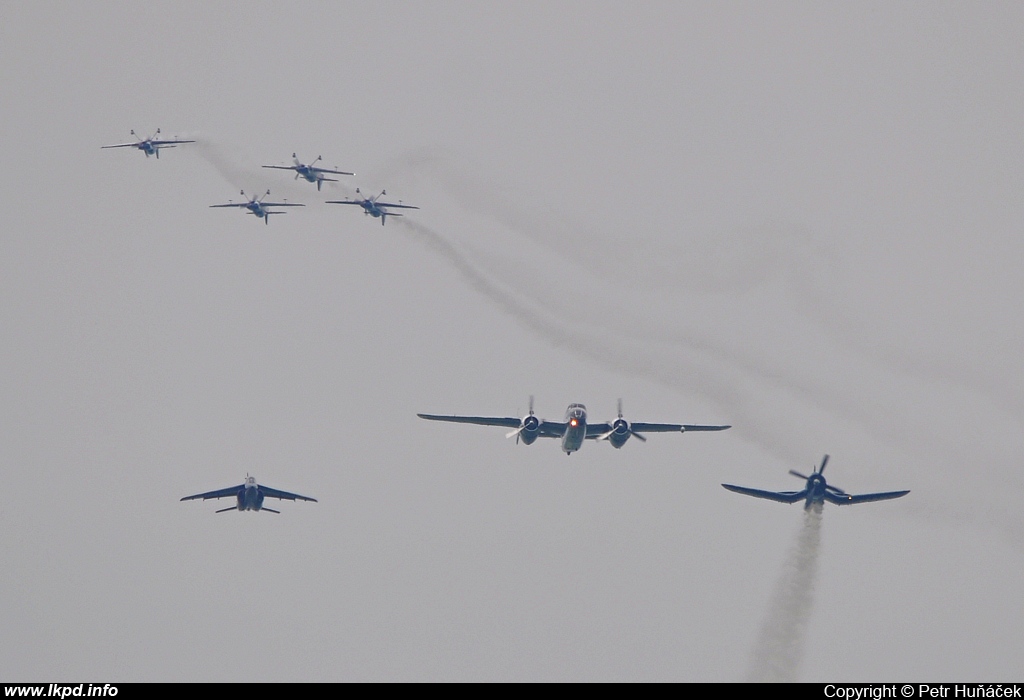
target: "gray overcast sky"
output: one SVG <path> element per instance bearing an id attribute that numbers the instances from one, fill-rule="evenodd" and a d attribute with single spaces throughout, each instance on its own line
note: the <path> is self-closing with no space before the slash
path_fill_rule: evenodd
<path id="1" fill-rule="evenodd" d="M 0 9 L 0 203 L 1 464 L 0 677 L 9 680 L 738 680 L 747 676 L 786 560 L 802 529 L 801 509 L 726 493 L 720 482 L 788 490 L 829 451 L 829 481 L 851 492 L 912 488 L 905 500 L 825 511 L 799 680 L 1011 680 L 1020 677 L 1024 381 L 1020 362 L 1024 81 L 1024 7 L 1019 3 L 388 3 L 6 3 Z M 592 442 L 568 459 L 553 440 L 517 447 L 498 429 L 426 423 L 415 412 L 522 415 L 533 393 L 539 415 L 560 420 L 568 402 L 586 402 L 592 421 L 612 418 L 620 396 L 631 420 L 734 424 L 725 434 L 656 435 L 618 450 Z M 272 486 L 318 497 L 319 504 L 283 503 L 282 514 L 212 513 L 227 502 L 179 503 L 180 496 L 239 483 L 247 472 Z M 388 226 L 322 200 L 349 196 L 357 185 L 423 207 Z M 323 192 L 259 165 L 288 163 L 291 152 L 357 173 Z M 243 188 L 307 204 L 270 222 L 215 208 Z M 147 160 L 139 151 L 99 149 L 154 130 L 200 141 Z"/>

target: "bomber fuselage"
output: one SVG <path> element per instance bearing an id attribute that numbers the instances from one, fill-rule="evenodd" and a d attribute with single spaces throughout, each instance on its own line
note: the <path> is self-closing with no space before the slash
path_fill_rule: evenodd
<path id="1" fill-rule="evenodd" d="M 567 455 L 580 449 L 586 437 L 587 427 L 586 409 L 584 404 L 569 404 L 565 417 L 566 428 L 562 440 L 562 449 Z"/>

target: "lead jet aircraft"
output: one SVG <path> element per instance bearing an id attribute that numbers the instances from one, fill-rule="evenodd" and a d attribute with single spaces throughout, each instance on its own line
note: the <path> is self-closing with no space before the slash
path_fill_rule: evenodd
<path id="1" fill-rule="evenodd" d="M 289 207 L 304 206 L 304 204 L 268 202 L 264 201 L 265 197 L 271 194 L 269 188 L 264 195 L 259 198 L 253 197 L 244 202 L 236 203 L 230 202 L 227 204 L 211 205 L 211 208 L 233 207 L 244 209 L 259 218 L 264 218 L 265 224 L 269 224 L 269 216 L 277 214 L 284 214 L 288 212 L 271 211 L 267 207 Z M 244 189 L 239 193 L 244 197 Z"/>
<path id="2" fill-rule="evenodd" d="M 293 166 L 286 166 L 264 165 L 263 168 L 288 170 L 295 172 L 295 180 L 301 177 L 311 183 L 315 183 L 319 192 L 323 181 L 337 182 L 339 180 L 325 177 L 325 174 L 354 175 L 355 173 L 314 167 L 316 163 L 322 159 L 321 155 L 309 165 L 303 164 L 297 159 L 297 155 L 293 153 Z"/>
<path id="3" fill-rule="evenodd" d="M 243 511 L 247 510 L 258 511 L 262 510 L 280 514 L 280 511 L 263 506 L 264 497 L 270 497 L 285 500 L 299 500 L 317 502 L 317 499 L 274 489 L 264 486 L 258 485 L 254 477 L 247 475 L 244 483 L 233 487 L 182 497 L 181 501 L 200 499 L 218 499 L 228 497 L 235 497 L 238 505 L 215 511 L 219 513 L 234 510 Z"/>
<path id="4" fill-rule="evenodd" d="M 899 498 L 908 494 L 910 490 L 854 495 L 828 484 L 822 474 L 830 456 L 825 454 L 820 466 L 816 467 L 809 477 L 790 469 L 790 474 L 806 480 L 806 486 L 802 491 L 773 492 L 726 484 L 721 485 L 731 491 L 756 497 L 787 503 L 793 503 L 801 500 L 805 500 L 805 509 L 810 509 L 816 505 L 820 508 L 825 501 L 839 505 L 843 505 Z"/>
<path id="5" fill-rule="evenodd" d="M 364 214 L 370 215 L 376 218 L 380 218 L 383 226 L 387 216 L 404 216 L 401 214 L 389 211 L 387 210 L 392 208 L 415 209 L 419 209 L 419 207 L 402 204 L 400 199 L 398 204 L 378 201 L 380 197 L 386 195 L 386 190 L 382 190 L 381 194 L 368 198 L 362 196 L 359 188 L 357 188 L 355 193 L 361 197 L 357 200 L 326 201 L 326 203 L 354 205 L 361 206 L 364 210 Z"/>
<path id="6" fill-rule="evenodd" d="M 642 433 L 661 432 L 717 431 L 728 429 L 730 425 L 701 425 L 637 422 L 631 423 L 623 418 L 621 399 L 619 403 L 618 417 L 614 422 L 587 423 L 586 407 L 579 403 L 569 404 L 563 421 L 557 422 L 540 419 L 535 415 L 533 408 L 533 397 L 530 397 L 529 412 L 524 418 L 504 417 L 449 416 L 426 414 L 416 414 L 421 418 L 429 420 L 516 428 L 507 434 L 507 438 L 515 437 L 529 446 L 539 437 L 560 438 L 562 450 L 568 455 L 580 449 L 585 439 L 606 440 L 615 448 L 621 448 L 632 435 L 643 442 L 647 440 Z"/>
<path id="7" fill-rule="evenodd" d="M 154 154 L 159 160 L 159 153 L 161 149 L 176 147 L 178 144 L 191 143 L 196 142 L 192 140 L 157 140 L 155 137 L 161 133 L 159 127 L 153 136 L 143 139 L 139 138 L 137 134 L 132 129 L 130 133 L 138 140 L 132 143 L 103 146 L 101 148 L 111 148 L 134 147 L 144 152 L 147 157 Z"/>

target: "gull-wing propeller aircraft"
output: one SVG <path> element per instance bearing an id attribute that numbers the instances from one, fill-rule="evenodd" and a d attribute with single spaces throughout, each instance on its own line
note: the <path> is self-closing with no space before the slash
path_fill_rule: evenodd
<path id="1" fill-rule="evenodd" d="M 567 455 L 579 450 L 586 439 L 607 440 L 614 448 L 621 448 L 631 436 L 646 442 L 643 433 L 662 432 L 717 431 L 728 429 L 729 425 L 703 425 L 636 422 L 631 423 L 623 418 L 621 399 L 619 403 L 618 418 L 612 422 L 588 423 L 586 409 L 582 403 L 569 404 L 563 421 L 557 422 L 540 419 L 535 414 L 531 395 L 528 414 L 524 418 L 506 417 L 450 416 L 426 414 L 416 414 L 421 418 L 429 420 L 515 428 L 505 436 L 530 445 L 539 437 L 561 438 L 561 448 Z"/>
<path id="2" fill-rule="evenodd" d="M 790 470 L 789 473 L 806 481 L 805 489 L 798 491 L 774 492 L 726 484 L 721 485 L 728 490 L 747 495 L 787 503 L 792 503 L 805 500 L 805 509 L 809 509 L 816 505 L 820 507 L 825 501 L 839 505 L 843 505 L 893 499 L 905 496 L 910 490 L 853 495 L 828 484 L 822 474 L 830 456 L 825 454 L 820 465 L 815 467 L 810 476 L 806 476 L 794 470 Z"/>
<path id="3" fill-rule="evenodd" d="M 287 170 L 294 171 L 296 181 L 300 177 L 311 183 L 315 183 L 319 192 L 323 181 L 336 182 L 339 180 L 326 177 L 327 174 L 350 175 L 355 173 L 315 167 L 315 164 L 323 158 L 320 156 L 311 163 L 307 165 L 302 163 L 298 160 L 297 155 L 293 152 L 293 166 L 264 165 L 263 168 Z"/>
<path id="4" fill-rule="evenodd" d="M 267 202 L 263 200 L 270 194 L 269 188 L 262 197 L 251 197 L 247 201 L 238 203 L 230 202 L 226 204 L 211 205 L 211 208 L 233 207 L 244 209 L 259 218 L 264 218 L 265 224 L 269 224 L 269 216 L 277 214 L 284 214 L 288 212 L 270 211 L 268 207 L 297 207 L 306 206 L 303 204 L 280 202 Z M 239 193 L 244 197 L 245 195 L 244 190 Z"/>
<path id="5" fill-rule="evenodd" d="M 247 475 L 243 484 L 222 489 L 183 497 L 181 501 L 200 499 L 204 500 L 236 497 L 237 505 L 215 511 L 217 513 L 225 512 L 233 510 L 244 511 L 248 510 L 257 511 L 268 511 L 274 513 L 280 513 L 280 511 L 263 506 L 264 498 L 269 497 L 284 500 L 299 500 L 317 502 L 317 499 L 283 491 L 257 484 L 255 477 Z"/>
<path id="6" fill-rule="evenodd" d="M 360 189 L 356 188 L 356 193 L 360 198 L 356 200 L 340 200 L 328 201 L 325 203 L 355 205 L 361 206 L 364 210 L 364 213 L 375 218 L 380 218 L 383 226 L 387 216 L 403 216 L 402 214 L 388 211 L 388 209 L 400 208 L 405 209 L 419 209 L 419 207 L 402 204 L 400 199 L 398 203 L 380 202 L 380 197 L 386 195 L 386 190 L 382 190 L 380 194 L 369 198 L 362 196 Z"/>
<path id="7" fill-rule="evenodd" d="M 178 144 L 195 143 L 195 140 L 180 140 L 176 139 L 168 140 L 160 140 L 156 138 L 161 132 L 159 127 L 153 135 L 145 139 L 140 138 L 132 129 L 130 133 L 138 140 L 136 142 L 103 146 L 100 148 L 113 148 L 134 147 L 144 152 L 147 157 L 154 154 L 159 160 L 159 153 L 161 149 L 176 147 Z"/>

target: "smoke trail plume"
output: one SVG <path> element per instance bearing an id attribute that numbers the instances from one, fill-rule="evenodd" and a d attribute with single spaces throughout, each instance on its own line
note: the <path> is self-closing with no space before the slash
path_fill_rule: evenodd
<path id="1" fill-rule="evenodd" d="M 805 512 L 805 518 L 794 548 L 789 552 L 783 572 L 774 592 L 770 611 L 757 640 L 747 680 L 753 682 L 796 682 L 807 626 L 812 610 L 814 587 L 818 564 L 821 532 L 822 506 L 818 504 Z"/>
<path id="2" fill-rule="evenodd" d="M 556 311 L 549 317 L 540 311 L 543 307 L 531 302 L 530 298 L 503 285 L 482 266 L 474 262 L 453 243 L 430 228 L 406 218 L 397 218 L 398 225 L 415 240 L 442 257 L 460 274 L 466 283 L 524 326 L 549 342 L 613 370 L 657 381 L 679 391 L 699 394 L 728 413 L 730 419 L 744 422 L 747 437 L 775 456 L 785 459 L 795 459 L 800 454 L 780 439 L 771 427 L 758 420 L 759 411 L 745 401 L 732 376 L 736 371 L 730 364 L 731 358 L 722 358 L 717 347 L 703 345 L 695 340 L 693 346 L 684 348 L 685 358 L 681 357 L 679 347 L 666 346 L 660 353 L 650 343 L 631 338 L 610 336 Z"/>

